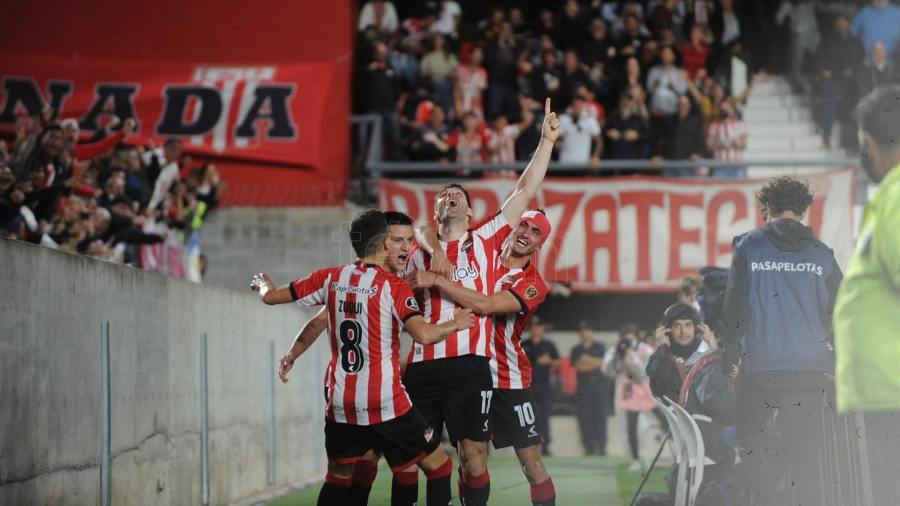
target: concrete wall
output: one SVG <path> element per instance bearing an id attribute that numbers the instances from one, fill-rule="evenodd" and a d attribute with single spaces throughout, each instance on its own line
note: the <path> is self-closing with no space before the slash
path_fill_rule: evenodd
<path id="1" fill-rule="evenodd" d="M 353 262 L 355 258 L 349 243 L 349 222 L 362 208 L 349 205 L 345 207 L 293 208 L 231 208 L 217 209 L 204 223 L 201 234 L 201 249 L 210 262 L 205 280 L 209 284 L 245 291 L 255 270 L 268 272 L 278 284 L 298 278 L 323 267 Z"/>
<path id="2" fill-rule="evenodd" d="M 249 274 L 241 282 L 242 292 L 196 284 L 0 238 L 0 462 L 0 504 L 100 504 L 101 412 L 101 382 L 100 325 L 110 321 L 112 440 L 112 502 L 117 505 L 170 504 L 201 505 L 200 410 L 200 333 L 208 332 L 210 504 L 239 504 L 324 476 L 322 375 L 329 347 L 323 338 L 297 362 L 288 384 L 276 383 L 276 485 L 267 484 L 267 395 L 272 371 L 268 364 L 268 342 L 274 339 L 276 360 L 285 352 L 299 327 L 314 312 L 292 306 L 266 307 L 246 289 Z"/>

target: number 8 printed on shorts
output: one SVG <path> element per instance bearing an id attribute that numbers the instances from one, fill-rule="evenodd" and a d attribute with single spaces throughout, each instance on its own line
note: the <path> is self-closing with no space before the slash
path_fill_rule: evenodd
<path id="1" fill-rule="evenodd" d="M 339 326 L 339 337 L 341 344 L 340 351 L 342 368 L 348 373 L 354 374 L 359 372 L 362 368 L 364 363 L 364 358 L 360 346 L 362 342 L 362 326 L 358 321 L 351 319 L 346 319 L 341 322 Z"/>

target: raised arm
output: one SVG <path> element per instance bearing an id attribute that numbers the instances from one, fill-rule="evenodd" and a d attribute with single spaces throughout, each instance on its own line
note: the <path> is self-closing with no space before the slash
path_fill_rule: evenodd
<path id="1" fill-rule="evenodd" d="M 545 177 L 550 160 L 554 144 L 559 136 L 560 125 L 555 113 L 551 112 L 549 97 L 545 103 L 545 117 L 542 127 L 542 133 L 539 145 L 531 161 L 519 179 L 516 188 L 502 206 L 501 210 L 507 222 L 511 224 L 517 223 L 533 198 L 536 194 Z"/>
<path id="2" fill-rule="evenodd" d="M 272 305 L 289 303 L 294 301 L 291 291 L 290 284 L 280 286 L 276 286 L 269 276 L 265 273 L 255 274 L 250 286 L 252 290 L 258 293 L 261 300 L 268 305 Z"/>
<path id="3" fill-rule="evenodd" d="M 433 324 L 427 323 L 422 315 L 415 315 L 408 319 L 404 324 L 404 328 L 410 335 L 415 342 L 425 345 L 431 345 L 439 343 L 458 330 L 464 330 L 474 327 L 474 318 L 470 309 L 463 309 L 458 311 L 454 314 L 454 318 L 446 322 L 438 324 Z"/>
<path id="4" fill-rule="evenodd" d="M 311 319 L 306 323 L 296 337 L 290 349 L 279 362 L 279 377 L 284 383 L 288 382 L 287 375 L 291 370 L 296 359 L 307 350 L 327 327 L 327 307 L 322 307 L 320 311 Z"/>

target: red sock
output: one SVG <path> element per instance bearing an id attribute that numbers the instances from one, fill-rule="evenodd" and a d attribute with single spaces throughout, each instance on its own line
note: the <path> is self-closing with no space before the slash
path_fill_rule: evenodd
<path id="1" fill-rule="evenodd" d="M 325 483 L 333 484 L 341 486 L 348 487 L 352 484 L 352 478 L 341 478 L 330 474 L 326 474 L 325 479 Z"/>
<path id="2" fill-rule="evenodd" d="M 352 485 L 362 487 L 371 487 L 376 477 L 378 471 L 377 464 L 367 460 L 360 460 L 356 464 L 352 478 Z"/>
<path id="3" fill-rule="evenodd" d="M 476 477 L 472 477 L 463 473 L 463 483 L 467 486 L 473 488 L 480 488 L 486 486 L 490 481 L 490 476 L 488 470 L 484 470 L 486 471 L 481 475 Z"/>
<path id="4" fill-rule="evenodd" d="M 549 478 L 542 483 L 530 485 L 530 495 L 533 505 L 548 506 L 555 504 L 555 488 L 551 478 Z"/>

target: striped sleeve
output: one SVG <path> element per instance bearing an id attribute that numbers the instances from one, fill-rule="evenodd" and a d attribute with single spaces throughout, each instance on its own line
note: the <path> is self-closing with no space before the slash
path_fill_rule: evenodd
<path id="1" fill-rule="evenodd" d="M 305 278 L 299 279 L 293 282 L 288 286 L 292 297 L 298 306 L 308 306 L 321 305 L 325 303 L 327 292 L 327 283 L 331 276 L 333 268 L 328 268 L 314 272 Z"/>

